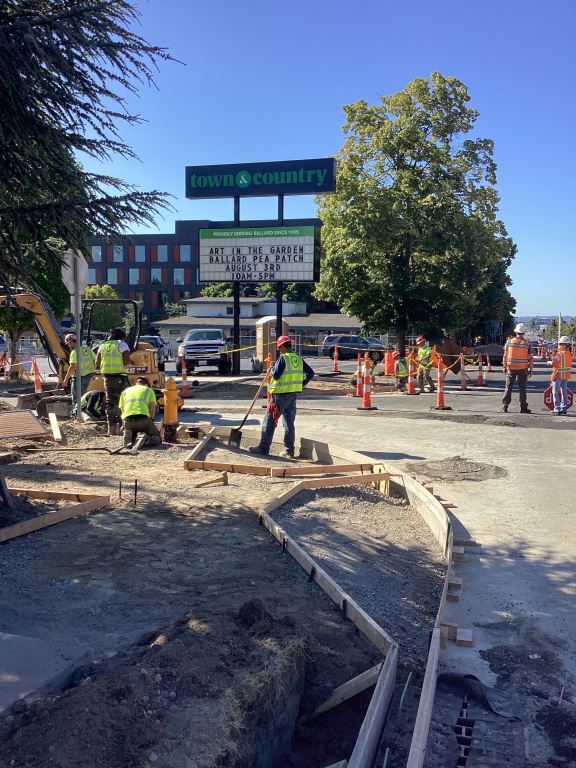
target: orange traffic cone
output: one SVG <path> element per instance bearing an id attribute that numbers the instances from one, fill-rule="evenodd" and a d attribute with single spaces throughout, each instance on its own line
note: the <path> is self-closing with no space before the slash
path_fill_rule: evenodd
<path id="1" fill-rule="evenodd" d="M 42 382 L 38 367 L 37 361 L 35 357 L 32 360 L 32 371 L 34 379 L 34 390 L 35 394 L 42 394 Z"/>
<path id="2" fill-rule="evenodd" d="M 338 366 L 339 358 L 339 349 L 337 344 L 334 349 L 333 360 L 333 367 L 332 372 L 335 373 L 339 373 L 341 372 Z"/>
<path id="3" fill-rule="evenodd" d="M 452 410 L 452 408 L 445 405 L 444 396 L 444 367 L 442 361 L 440 361 L 438 366 L 437 373 L 437 392 L 436 405 L 432 408 L 435 410 Z"/>
<path id="4" fill-rule="evenodd" d="M 377 408 L 371 404 L 371 380 L 372 378 L 371 373 L 370 360 L 366 352 L 364 363 L 363 390 L 363 398 L 362 405 L 356 408 L 359 410 L 376 410 Z"/>
<path id="5" fill-rule="evenodd" d="M 463 391 L 467 390 L 467 380 L 465 368 L 465 361 L 464 354 L 461 354 L 460 357 L 461 379 L 461 383 L 460 388 Z"/>
<path id="6" fill-rule="evenodd" d="M 181 393 L 183 397 L 189 397 L 190 395 L 189 389 L 187 381 L 187 369 L 185 359 L 184 357 L 181 357 L 181 377 L 182 385 L 180 389 Z"/>
<path id="7" fill-rule="evenodd" d="M 416 361 L 415 357 L 414 350 L 411 350 L 408 356 L 408 375 L 406 393 L 408 395 L 415 395 L 419 394 L 415 389 L 415 384 L 414 380 L 416 375 Z"/>
<path id="8" fill-rule="evenodd" d="M 363 382 L 362 361 L 362 357 L 360 353 L 358 353 L 356 375 L 356 391 L 353 397 L 363 397 Z"/>
<path id="9" fill-rule="evenodd" d="M 489 354 L 486 353 L 487 363 L 487 372 L 490 373 L 492 372 L 491 362 Z"/>
<path id="10" fill-rule="evenodd" d="M 482 356 L 480 353 L 478 360 L 478 376 L 476 384 L 478 386 L 484 386 L 485 382 L 483 373 L 483 369 Z"/>

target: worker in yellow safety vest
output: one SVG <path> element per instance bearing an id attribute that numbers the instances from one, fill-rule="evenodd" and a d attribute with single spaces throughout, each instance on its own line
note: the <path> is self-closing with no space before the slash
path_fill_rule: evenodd
<path id="1" fill-rule="evenodd" d="M 424 394 L 425 388 L 425 381 L 428 385 L 429 391 L 433 393 L 436 388 L 431 376 L 431 369 L 433 365 L 432 352 L 428 342 L 423 335 L 416 337 L 417 353 L 417 363 L 418 367 L 417 380 L 420 392 Z"/>
<path id="2" fill-rule="evenodd" d="M 551 377 L 553 394 L 553 402 L 554 408 L 553 413 L 557 415 L 567 415 L 568 405 L 568 382 L 571 377 L 571 369 L 573 358 L 570 347 L 571 343 L 569 336 L 561 336 L 558 342 L 558 348 L 551 360 L 547 361 L 547 365 L 553 368 Z"/>
<path id="3" fill-rule="evenodd" d="M 405 357 L 402 357 L 400 352 L 397 350 L 392 353 L 394 361 L 394 369 L 396 384 L 396 388 L 400 391 L 405 391 L 408 377 L 408 365 Z"/>
<path id="4" fill-rule="evenodd" d="M 503 355 L 503 367 L 506 375 L 504 396 L 502 402 L 502 411 L 507 412 L 511 401 L 513 385 L 517 381 L 518 385 L 521 413 L 531 413 L 527 400 L 527 379 L 532 375 L 533 367 L 533 356 L 530 352 L 529 343 L 525 338 L 526 329 L 523 323 L 518 323 L 514 330 L 515 336 L 506 342 Z"/>
<path id="5" fill-rule="evenodd" d="M 122 328 L 116 328 L 111 330 L 109 338 L 99 346 L 96 361 L 96 366 L 102 374 L 106 399 L 106 412 L 108 428 L 108 435 L 120 434 L 120 410 L 118 406 L 120 394 L 129 384 L 126 374 L 126 367 L 130 362 L 130 349 L 125 341 L 126 335 Z"/>
<path id="6" fill-rule="evenodd" d="M 66 390 L 70 383 L 72 402 L 72 415 L 76 415 L 77 393 L 78 383 L 80 386 L 81 395 L 87 392 L 92 376 L 96 370 L 95 361 L 96 357 L 92 350 L 87 346 L 80 344 L 79 349 L 77 346 L 77 340 L 74 334 L 68 333 L 64 338 L 66 345 L 70 351 L 69 358 L 69 366 L 62 384 Z"/>
<path id="7" fill-rule="evenodd" d="M 128 448 L 149 446 L 151 447 L 162 443 L 162 438 L 154 423 L 157 403 L 155 394 L 148 381 L 145 377 L 137 377 L 136 384 L 123 390 L 120 395 L 119 404 L 124 425 L 124 446 Z M 136 440 L 138 433 L 144 434 Z"/>
<path id="8" fill-rule="evenodd" d="M 281 455 L 288 457 L 294 457 L 295 449 L 295 423 L 297 396 L 315 375 L 313 369 L 297 354 L 292 349 L 292 341 L 288 336 L 282 335 L 277 340 L 276 347 L 280 354 L 275 364 L 269 371 L 270 376 L 269 393 L 271 397 L 264 419 L 259 445 L 248 449 L 253 453 L 261 455 L 268 455 L 278 419 L 282 416 L 284 428 L 284 451 Z"/>

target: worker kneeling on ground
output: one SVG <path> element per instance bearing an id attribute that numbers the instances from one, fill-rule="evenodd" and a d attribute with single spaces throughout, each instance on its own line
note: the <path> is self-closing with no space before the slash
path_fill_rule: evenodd
<path id="1" fill-rule="evenodd" d="M 276 347 L 280 354 L 279 358 L 269 372 L 271 377 L 269 387 L 271 398 L 270 404 L 265 414 L 260 441 L 260 445 L 249 449 L 253 454 L 268 455 L 278 419 L 282 416 L 284 428 L 284 443 L 285 449 L 282 455 L 288 457 L 294 457 L 295 447 L 295 428 L 296 406 L 298 395 L 315 375 L 313 369 L 298 355 L 292 351 L 292 340 L 287 336 L 280 336 L 277 341 Z"/>
<path id="2" fill-rule="evenodd" d="M 408 377 L 408 364 L 406 358 L 402 356 L 399 351 L 395 351 L 391 354 L 394 360 L 394 365 L 395 381 L 397 390 L 403 392 L 406 390 L 406 385 Z"/>
<path id="3" fill-rule="evenodd" d="M 156 410 L 156 397 L 146 377 L 138 377 L 135 385 L 129 387 L 122 391 L 119 402 L 124 428 L 124 446 L 130 449 L 133 445 L 138 433 L 144 433 L 136 442 L 135 447 L 153 446 L 160 445 L 162 441 L 161 436 L 153 421 Z"/>

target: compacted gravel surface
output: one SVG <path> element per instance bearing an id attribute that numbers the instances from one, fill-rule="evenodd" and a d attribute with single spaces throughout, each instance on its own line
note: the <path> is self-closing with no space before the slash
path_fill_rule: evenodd
<path id="1" fill-rule="evenodd" d="M 445 569 L 440 548 L 418 513 L 402 499 L 390 496 L 384 498 L 376 490 L 359 486 L 304 491 L 272 513 L 273 518 L 373 617 L 399 643 L 402 662 L 421 671 L 425 666 L 429 631 L 433 626 L 441 594 Z"/>

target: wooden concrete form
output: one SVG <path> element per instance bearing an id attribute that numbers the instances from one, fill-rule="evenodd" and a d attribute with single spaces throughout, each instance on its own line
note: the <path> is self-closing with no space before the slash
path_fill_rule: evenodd
<path id="1" fill-rule="evenodd" d="M 83 516 L 110 506 L 110 497 L 82 494 L 76 494 L 65 492 L 56 492 L 38 491 L 31 489 L 10 488 L 9 490 L 12 496 L 23 495 L 31 498 L 55 500 L 76 500 L 83 499 L 80 503 L 10 526 L 5 527 L 0 529 L 0 542 L 4 542 L 9 540 L 62 522 L 76 517 Z"/>
<path id="2" fill-rule="evenodd" d="M 214 471 L 225 471 L 236 473 L 283 478 L 316 475 L 334 475 L 349 472 L 356 472 L 361 473 L 356 477 L 362 477 L 365 472 L 372 473 L 375 465 L 371 463 L 363 463 L 331 465 L 310 465 L 283 467 L 258 464 L 251 464 L 197 460 L 192 455 L 195 450 L 197 456 L 201 449 L 200 446 L 204 447 L 203 440 L 184 461 L 185 468 L 189 470 Z"/>
<path id="3" fill-rule="evenodd" d="M 445 623 L 444 614 L 452 574 L 451 567 L 454 547 L 452 529 L 447 510 L 451 505 L 441 503 L 433 494 L 433 487 L 423 486 L 413 478 L 402 473 L 393 475 L 387 473 L 387 483 L 405 496 L 410 504 L 415 507 L 441 547 L 447 564 L 447 570 L 434 629 L 431 634 L 431 640 L 422 690 L 407 768 L 422 768 L 424 763 L 436 686 L 437 673 L 441 644 L 446 637 L 456 639 L 458 627 Z M 348 768 L 373 768 L 369 742 L 373 743 L 377 733 L 376 749 L 387 714 L 387 695 L 392 695 L 394 683 L 390 669 L 393 665 L 395 674 L 398 647 L 393 639 L 360 609 L 357 617 L 355 612 L 356 604 L 348 604 L 348 597 L 328 575 L 312 563 L 312 559 L 273 522 L 267 513 L 280 506 L 299 492 L 306 481 L 302 481 L 265 506 L 261 521 L 282 544 L 284 550 L 290 553 L 335 602 L 346 609 L 346 614 L 376 647 L 384 648 L 383 640 L 387 643 L 385 666 L 389 664 L 387 678 L 382 684 L 386 691 L 376 690 L 357 741 L 353 755 L 355 762 L 349 761 Z M 334 457 L 353 463 L 362 463 L 367 457 L 361 453 L 307 438 L 300 438 L 300 456 L 310 459 L 314 459 L 326 465 L 333 464 Z M 354 620 L 366 617 L 366 627 L 361 627 Z M 386 470 L 385 465 L 377 468 Z"/>
<path id="4" fill-rule="evenodd" d="M 376 687 L 363 722 L 351 756 L 348 762 L 348 768 L 369 768 L 373 766 L 383 730 L 388 714 L 395 686 L 398 656 L 398 646 L 394 645 L 390 649 L 383 664 Z"/>
<path id="5" fill-rule="evenodd" d="M 423 768 L 428 740 L 436 687 L 437 673 L 440 652 L 441 638 L 440 628 L 436 627 L 432 633 L 427 662 L 424 678 L 409 755 L 406 768 Z"/>
<path id="6" fill-rule="evenodd" d="M 48 415 L 50 425 L 54 439 L 58 443 L 65 444 L 65 442 L 55 413 L 49 412 Z"/>
<path id="7" fill-rule="evenodd" d="M 212 438 L 215 432 L 214 428 L 205 434 L 204 438 L 198 443 L 187 457 L 184 463 L 185 468 L 187 468 L 187 462 L 195 459 L 196 457 L 204 448 Z"/>
<path id="8" fill-rule="evenodd" d="M 378 664 L 334 689 L 328 698 L 321 704 L 316 709 L 309 718 L 312 719 L 330 710 L 362 692 L 368 688 L 375 685 L 379 677 L 383 662 Z"/>

